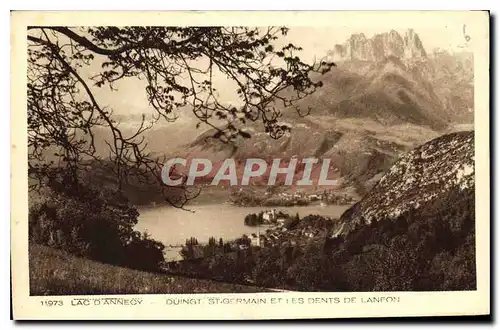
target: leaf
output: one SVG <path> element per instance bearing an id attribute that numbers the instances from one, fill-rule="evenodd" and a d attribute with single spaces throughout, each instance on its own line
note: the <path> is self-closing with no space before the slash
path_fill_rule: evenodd
<path id="1" fill-rule="evenodd" d="M 247 132 L 243 131 L 239 131 L 239 134 L 244 138 L 249 139 L 251 138 L 251 134 Z"/>

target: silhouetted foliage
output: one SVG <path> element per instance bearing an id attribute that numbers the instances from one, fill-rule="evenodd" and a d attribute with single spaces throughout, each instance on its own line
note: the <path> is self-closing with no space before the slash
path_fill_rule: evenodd
<path id="1" fill-rule="evenodd" d="M 236 239 L 235 242 L 236 244 L 241 245 L 250 246 L 251 244 L 251 239 L 247 236 L 249 235 L 244 234 L 241 238 Z"/>
<path id="2" fill-rule="evenodd" d="M 83 186 L 79 186 L 78 193 L 70 196 L 53 192 L 46 195 L 43 201 L 33 204 L 29 211 L 29 237 L 30 241 L 64 250 L 77 255 L 112 264 L 150 271 L 158 271 L 164 259 L 163 254 L 164 245 L 152 239 L 146 234 L 142 234 L 132 229 L 137 223 L 138 211 L 128 203 L 119 193 L 108 191 L 102 188 L 98 190 Z"/>
<path id="3" fill-rule="evenodd" d="M 293 217 L 288 217 L 290 218 L 285 219 L 283 226 L 288 230 L 291 230 L 295 228 L 299 223 L 300 219 L 297 214 L 297 216 Z"/>
<path id="4" fill-rule="evenodd" d="M 306 64 L 296 55 L 302 49 L 292 43 L 278 47 L 276 41 L 286 36 L 288 29 L 284 27 L 254 28 L 244 27 L 117 27 L 112 26 L 88 27 L 30 26 L 28 30 L 28 73 L 27 77 L 29 168 L 32 188 L 57 184 L 76 186 L 89 170 L 88 161 L 99 163 L 105 161 L 113 172 L 121 191 L 123 183 L 133 176 L 156 186 L 164 196 L 166 201 L 180 208 L 190 199 L 196 196 L 198 192 L 181 185 L 175 189 L 185 193 L 170 194 L 161 180 L 161 167 L 164 161 L 152 155 L 147 149 L 143 133 L 160 121 L 173 122 L 178 118 L 178 110 L 192 112 L 201 123 L 215 131 L 213 137 L 227 143 L 233 143 L 237 137 L 249 138 L 250 134 L 244 129 L 249 122 L 260 122 L 270 136 L 277 139 L 289 131 L 289 127 L 279 122 L 282 108 L 292 108 L 305 116 L 310 109 L 300 109 L 297 102 L 316 91 L 323 83 L 312 80 L 312 73 L 324 74 L 329 71 L 333 63 Z M 95 91 L 100 88 L 115 90 L 117 84 L 124 79 L 141 79 L 144 83 L 144 92 L 153 115 L 143 117 L 135 132 L 128 134 L 122 131 L 112 109 L 104 106 Z M 238 106 L 226 103 L 221 99 L 213 80 L 220 75 L 233 82 L 234 93 L 239 99 Z M 95 139 L 97 130 L 110 134 L 109 153 L 97 153 Z M 93 71 L 91 77 L 83 72 L 91 67 Z"/>
<path id="5" fill-rule="evenodd" d="M 260 225 L 264 223 L 263 215 L 262 212 L 260 214 L 256 214 L 252 213 L 253 214 L 248 214 L 244 219 L 244 224 L 248 226 L 256 226 Z"/>

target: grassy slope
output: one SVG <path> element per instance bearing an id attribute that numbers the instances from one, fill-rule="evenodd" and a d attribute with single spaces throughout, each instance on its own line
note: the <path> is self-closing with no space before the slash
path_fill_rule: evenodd
<path id="1" fill-rule="evenodd" d="M 65 252 L 36 244 L 31 244 L 30 249 L 30 295 L 102 294 L 156 294 L 207 293 L 237 293 L 260 292 L 268 290 L 255 287 L 222 283 L 206 280 L 195 279 L 151 273 L 119 267 L 73 256 Z"/>

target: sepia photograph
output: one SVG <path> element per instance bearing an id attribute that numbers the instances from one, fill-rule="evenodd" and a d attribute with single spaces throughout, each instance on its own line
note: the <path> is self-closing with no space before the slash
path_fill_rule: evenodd
<path id="1" fill-rule="evenodd" d="M 489 224 L 488 210 L 482 219 L 477 218 L 478 192 L 476 188 L 477 130 L 487 130 L 483 146 L 488 156 L 488 88 L 482 91 L 482 108 L 478 109 L 477 60 L 484 61 L 480 77 L 488 76 L 489 58 L 476 50 L 488 48 L 488 14 L 468 13 L 487 29 L 482 31 L 444 11 L 441 19 L 427 20 L 414 11 L 414 19 L 395 18 L 382 12 L 366 14 L 373 19 L 332 20 L 331 25 L 274 24 L 187 24 L 171 25 L 115 24 L 60 24 L 42 20 L 28 22 L 24 32 L 14 36 L 25 49 L 23 82 L 26 109 L 16 108 L 23 118 L 17 129 L 24 135 L 23 168 L 27 206 L 25 220 L 24 234 L 12 238 L 25 243 L 29 297 L 43 299 L 37 305 L 64 305 L 58 297 L 70 297 L 73 306 L 78 296 L 100 297 L 100 304 L 121 305 L 161 294 L 167 305 L 199 304 L 204 294 L 211 294 L 207 304 L 259 305 L 267 299 L 259 294 L 295 294 L 298 303 L 343 303 L 345 298 L 300 298 L 302 293 L 392 293 L 361 298 L 361 303 L 400 303 L 398 292 L 478 292 L 478 223 Z M 236 300 L 220 294 L 246 294 Z M 482 182 L 489 182 L 487 166 Z M 481 232 L 486 244 L 490 232 Z"/>

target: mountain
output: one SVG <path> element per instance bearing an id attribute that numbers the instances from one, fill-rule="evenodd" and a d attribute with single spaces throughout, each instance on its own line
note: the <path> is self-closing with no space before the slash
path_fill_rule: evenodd
<path id="1" fill-rule="evenodd" d="M 413 112 L 422 107 L 438 116 L 439 124 L 452 125 L 456 124 L 473 123 L 474 95 L 473 54 L 469 52 L 450 52 L 438 49 L 427 52 L 418 34 L 413 29 L 409 29 L 402 35 L 394 30 L 367 38 L 363 33 L 351 35 L 345 43 L 335 45 L 332 50 L 328 51 L 324 59 L 335 62 L 339 68 L 355 73 L 364 78 L 379 77 L 378 82 L 382 84 L 386 84 L 385 88 L 376 88 L 378 96 L 373 97 L 373 90 L 367 91 L 366 102 L 387 104 L 388 98 L 380 96 L 388 93 L 380 93 L 380 90 L 393 90 L 400 94 L 402 103 L 407 106 L 406 112 Z M 419 94 L 406 97 L 402 93 L 408 93 L 408 89 Z M 359 78 L 349 78 L 350 83 L 363 80 Z M 359 85 L 358 90 L 366 85 Z"/>
<path id="2" fill-rule="evenodd" d="M 403 58 L 409 60 L 426 60 L 427 54 L 419 37 L 412 29 L 408 29 L 403 37 L 395 30 L 385 33 L 377 34 L 371 38 L 367 38 L 363 33 L 355 34 L 351 35 L 345 43 L 335 45 L 333 49 L 327 55 L 329 60 L 334 62 L 358 60 L 363 61 L 381 61 L 389 56 L 393 56 L 397 58 Z"/>
<path id="3" fill-rule="evenodd" d="M 336 234 L 344 234 L 348 233 L 359 224 L 369 223 L 383 219 L 395 219 L 399 216 L 410 211 L 418 212 L 426 208 L 431 204 L 445 197 L 453 191 L 468 194 L 474 194 L 474 132 L 457 132 L 442 136 L 430 141 L 415 149 L 402 155 L 398 160 L 380 180 L 372 190 L 360 201 L 342 215 L 339 224 Z M 444 209 L 454 207 L 454 204 L 442 205 Z"/>
<path id="4" fill-rule="evenodd" d="M 443 134 L 459 130 L 470 129 L 474 121 L 474 80 L 473 55 L 466 52 L 452 53 L 436 49 L 430 51 L 426 50 L 417 32 L 409 30 L 401 35 L 395 30 L 368 38 L 362 34 L 351 35 L 342 45 L 335 45 L 326 55 L 329 60 L 333 59 L 337 65 L 328 73 L 317 78 L 322 80 L 324 86 L 315 93 L 300 101 L 299 105 L 304 109 L 311 108 L 310 115 L 301 118 L 293 109 L 280 109 L 282 113 L 281 121 L 292 127 L 292 133 L 276 140 L 266 134 L 259 122 L 247 126 L 252 139 L 239 139 L 233 144 L 225 144 L 209 137 L 214 136 L 215 130 L 196 130 L 197 120 L 186 115 L 185 120 L 156 127 L 144 134 L 150 151 L 161 156 L 190 158 L 195 157 L 207 158 L 216 163 L 230 157 L 242 160 L 251 157 L 288 159 L 294 156 L 306 157 L 331 158 L 338 169 L 343 187 L 355 188 L 358 194 L 362 195 L 373 187 L 388 168 L 395 162 L 399 155 Z"/>
<path id="5" fill-rule="evenodd" d="M 432 75 L 429 76 L 429 81 L 433 88 L 436 95 L 443 106 L 444 111 L 449 118 L 452 118 L 455 123 L 474 123 L 474 60 L 473 53 L 469 52 L 451 53 L 444 51 L 435 50 L 428 60 L 428 65 L 432 70 Z"/>
<path id="6" fill-rule="evenodd" d="M 441 130 L 448 126 L 449 118 L 443 110 L 442 104 L 429 82 L 417 69 L 409 67 L 396 57 L 392 56 L 378 62 L 361 63 L 357 62 L 344 63 L 320 78 L 325 85 L 322 89 L 305 100 L 301 103 L 313 107 L 312 114 L 319 113 L 326 113 L 339 118 L 369 118 L 377 121 L 386 126 L 405 123 L 428 127 L 437 130 Z"/>
<path id="7" fill-rule="evenodd" d="M 239 159 L 258 156 L 289 158 L 295 155 L 331 158 L 339 171 L 344 186 L 354 186 L 361 195 L 370 189 L 393 163 L 400 154 L 450 131 L 456 131 L 455 125 L 473 124 L 473 70 L 471 57 L 466 54 L 457 55 L 439 51 L 427 52 L 416 31 L 409 30 L 402 36 L 394 30 L 387 33 L 379 34 L 369 38 L 362 34 L 352 35 L 343 45 L 336 45 L 327 55 L 327 59 L 336 61 L 337 66 L 319 78 L 324 85 L 315 93 L 300 101 L 299 106 L 312 109 L 308 117 L 300 117 L 293 109 L 282 109 L 282 121 L 292 127 L 292 133 L 274 141 L 257 124 L 251 127 L 252 139 L 240 139 L 232 146 L 209 138 L 215 131 L 206 131 L 193 141 L 180 148 L 178 154 L 205 157 L 216 160 L 232 157 Z"/>
<path id="8" fill-rule="evenodd" d="M 209 131 L 184 147 L 176 155 L 187 158 L 194 157 L 207 158 L 215 162 L 228 158 L 234 158 L 241 161 L 252 157 L 263 158 L 273 158 L 289 159 L 295 156 L 304 157 L 329 158 L 338 171 L 329 175 L 340 175 L 342 187 L 352 186 L 356 188 L 358 194 L 363 194 L 376 182 L 383 171 L 389 168 L 399 154 L 440 135 L 432 129 L 408 123 L 386 126 L 370 118 L 336 118 L 331 115 L 312 115 L 290 122 L 292 133 L 275 140 L 263 132 L 253 131 L 251 139 L 238 139 L 234 145 L 226 144 L 211 138 L 214 132 Z M 303 189 L 313 189 L 317 188 L 304 186 Z"/>

